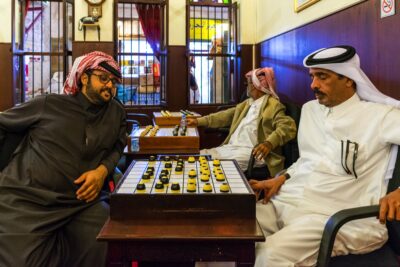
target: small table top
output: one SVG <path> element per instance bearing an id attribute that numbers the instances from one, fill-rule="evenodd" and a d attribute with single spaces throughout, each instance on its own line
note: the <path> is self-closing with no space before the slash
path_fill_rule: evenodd
<path id="1" fill-rule="evenodd" d="M 158 220 L 150 219 L 120 220 L 108 220 L 105 224 L 97 237 L 98 240 L 107 241 L 142 241 L 149 240 L 158 241 L 162 240 L 169 241 L 209 241 L 214 240 L 218 241 L 229 240 L 238 240 L 260 242 L 265 240 L 263 233 L 257 221 L 253 219 L 220 219 L 200 218 L 196 219 L 190 218 L 184 219 L 168 219 Z"/>

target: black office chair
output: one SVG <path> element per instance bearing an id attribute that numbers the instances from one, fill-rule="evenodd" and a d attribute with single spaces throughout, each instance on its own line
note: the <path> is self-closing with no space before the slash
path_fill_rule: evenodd
<path id="1" fill-rule="evenodd" d="M 149 114 L 142 113 L 126 112 L 127 120 L 134 120 L 138 122 L 139 122 L 140 125 L 152 125 L 153 123 L 151 116 L 147 115 Z"/>
<path id="2" fill-rule="evenodd" d="M 228 136 L 230 129 L 230 127 L 221 127 L 217 128 L 207 128 L 203 131 L 207 134 L 214 134 L 214 133 L 218 135 L 218 137 L 224 140 Z M 222 111 L 236 106 L 237 105 L 225 105 L 223 106 L 219 106 L 216 108 L 216 112 Z"/>
<path id="3" fill-rule="evenodd" d="M 299 152 L 297 140 L 297 137 L 288 142 L 282 146 L 282 154 L 285 158 L 284 169 L 286 169 L 292 165 L 299 157 Z M 248 179 L 263 180 L 270 178 L 268 169 L 266 166 L 260 167 L 254 167 L 255 159 L 253 155 L 251 155 L 249 161 L 248 167 L 245 174 Z M 286 108 L 286 115 L 287 115 L 294 119 L 297 127 L 298 127 L 300 121 L 301 111 L 301 107 L 292 103 L 286 102 L 282 102 Z"/>
<path id="4" fill-rule="evenodd" d="M 396 267 L 400 266 L 400 221 L 387 222 L 386 225 L 388 229 L 389 239 L 387 243 L 381 248 L 368 254 L 331 257 L 333 246 L 337 233 L 342 225 L 350 221 L 370 217 L 377 217 L 379 213 L 379 205 L 370 206 L 348 209 L 340 211 L 331 216 L 326 224 L 321 241 L 317 263 L 317 267 L 354 267 L 358 266 L 369 267 Z M 388 193 L 400 187 L 400 153 L 398 153 L 393 177 L 389 182 Z"/>

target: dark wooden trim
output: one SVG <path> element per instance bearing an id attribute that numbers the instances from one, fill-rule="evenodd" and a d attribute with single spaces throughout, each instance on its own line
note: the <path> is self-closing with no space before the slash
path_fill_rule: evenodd
<path id="1" fill-rule="evenodd" d="M 186 109 L 188 105 L 189 92 L 187 87 L 188 83 L 188 70 L 186 52 L 186 46 L 169 46 L 168 48 L 167 67 L 168 71 L 167 84 L 167 99 L 168 109 L 174 111 L 182 109 Z"/>
<path id="2" fill-rule="evenodd" d="M 0 112 L 10 108 L 14 105 L 13 92 L 13 85 L 11 77 L 12 77 L 12 69 L 13 63 L 11 49 L 11 43 L 0 43 L 0 74 L 1 72 L 0 79 L 1 90 L 0 97 Z"/>
<path id="3" fill-rule="evenodd" d="M 92 41 L 94 42 L 82 41 L 74 41 L 72 45 L 72 54 L 73 60 L 80 56 L 88 53 L 94 51 L 101 51 L 106 53 L 110 55 L 114 55 L 114 42 L 100 42 Z"/>
<path id="4" fill-rule="evenodd" d="M 392 26 L 400 24 L 400 14 L 380 19 L 380 1 L 365 1 L 316 21 L 267 40 L 260 44 L 260 54 L 258 58 L 262 66 L 274 66 L 278 92 L 282 99 L 291 101 L 300 104 L 314 98 L 310 86 L 310 81 L 307 69 L 303 67 L 302 60 L 309 53 L 320 48 L 346 44 L 355 47 L 361 59 L 361 67 L 376 87 L 389 96 L 400 99 L 400 77 L 398 73 L 400 66 L 400 56 L 398 49 L 400 42 L 397 31 L 397 27 Z"/>
<path id="5" fill-rule="evenodd" d="M 238 49 L 240 57 L 238 59 L 238 74 L 237 97 L 236 102 L 240 102 L 242 96 L 246 90 L 245 82 L 246 80 L 245 75 L 248 71 L 252 70 L 253 62 L 252 49 L 253 51 L 253 45 L 247 45 L 243 44 L 238 46 Z M 258 66 L 257 64 L 256 67 Z"/>
<path id="6" fill-rule="evenodd" d="M 261 66 L 261 44 L 259 43 L 260 44 L 256 44 L 255 47 L 255 66 Z"/>

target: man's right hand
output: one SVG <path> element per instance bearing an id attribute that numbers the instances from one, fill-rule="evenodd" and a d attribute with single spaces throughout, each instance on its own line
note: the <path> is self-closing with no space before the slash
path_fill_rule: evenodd
<path id="1" fill-rule="evenodd" d="M 253 190 L 257 191 L 264 190 L 264 195 L 263 204 L 267 204 L 269 202 L 270 198 L 276 194 L 277 194 L 281 187 L 285 182 L 287 178 L 283 175 L 276 177 L 266 180 L 259 181 L 251 179 L 250 178 L 249 183 Z"/>
<path id="2" fill-rule="evenodd" d="M 198 124 L 197 118 L 195 118 L 187 117 L 187 125 L 190 126 L 197 126 Z"/>

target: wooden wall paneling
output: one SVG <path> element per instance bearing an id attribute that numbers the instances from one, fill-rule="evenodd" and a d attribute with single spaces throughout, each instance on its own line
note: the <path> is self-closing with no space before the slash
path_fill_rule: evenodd
<path id="1" fill-rule="evenodd" d="M 13 107 L 14 103 L 13 85 L 12 80 L 12 62 L 11 43 L 0 43 L 0 74 L 1 72 L 0 79 L 0 111 L 3 111 L 12 107 Z"/>
<path id="2" fill-rule="evenodd" d="M 168 46 L 167 72 L 167 109 L 174 111 L 182 109 L 187 109 L 189 96 L 188 95 L 188 70 L 186 54 L 186 46 Z"/>
<path id="3" fill-rule="evenodd" d="M 241 97 L 244 93 L 246 90 L 245 82 L 246 82 L 245 74 L 249 71 L 252 70 L 252 62 L 253 58 L 252 53 L 253 49 L 253 45 L 245 45 L 243 44 L 238 47 L 240 57 L 237 59 L 238 63 L 238 87 L 237 98 L 238 102 L 240 101 Z"/>
<path id="4" fill-rule="evenodd" d="M 255 66 L 261 66 L 261 44 L 259 43 L 255 45 Z"/>
<path id="5" fill-rule="evenodd" d="M 267 40 L 260 44 L 260 54 L 259 59 L 262 66 L 271 66 L 275 69 L 278 91 L 282 99 L 301 104 L 315 97 L 310 89 L 310 80 L 308 76 L 308 70 L 302 66 L 302 59 L 311 52 L 317 49 L 337 45 L 351 45 L 355 47 L 361 59 L 361 67 L 378 89 L 390 96 L 400 100 L 400 77 L 398 73 L 400 68 L 400 55 L 399 51 L 400 41 L 398 37 L 398 29 L 396 25 L 400 25 L 400 14 L 380 19 L 380 1 L 376 0 L 363 2 L 319 20 Z"/>
<path id="6" fill-rule="evenodd" d="M 101 51 L 108 54 L 112 56 L 114 56 L 114 42 L 96 42 L 78 41 L 74 41 L 72 45 L 72 54 L 73 60 L 82 55 L 95 51 Z"/>

